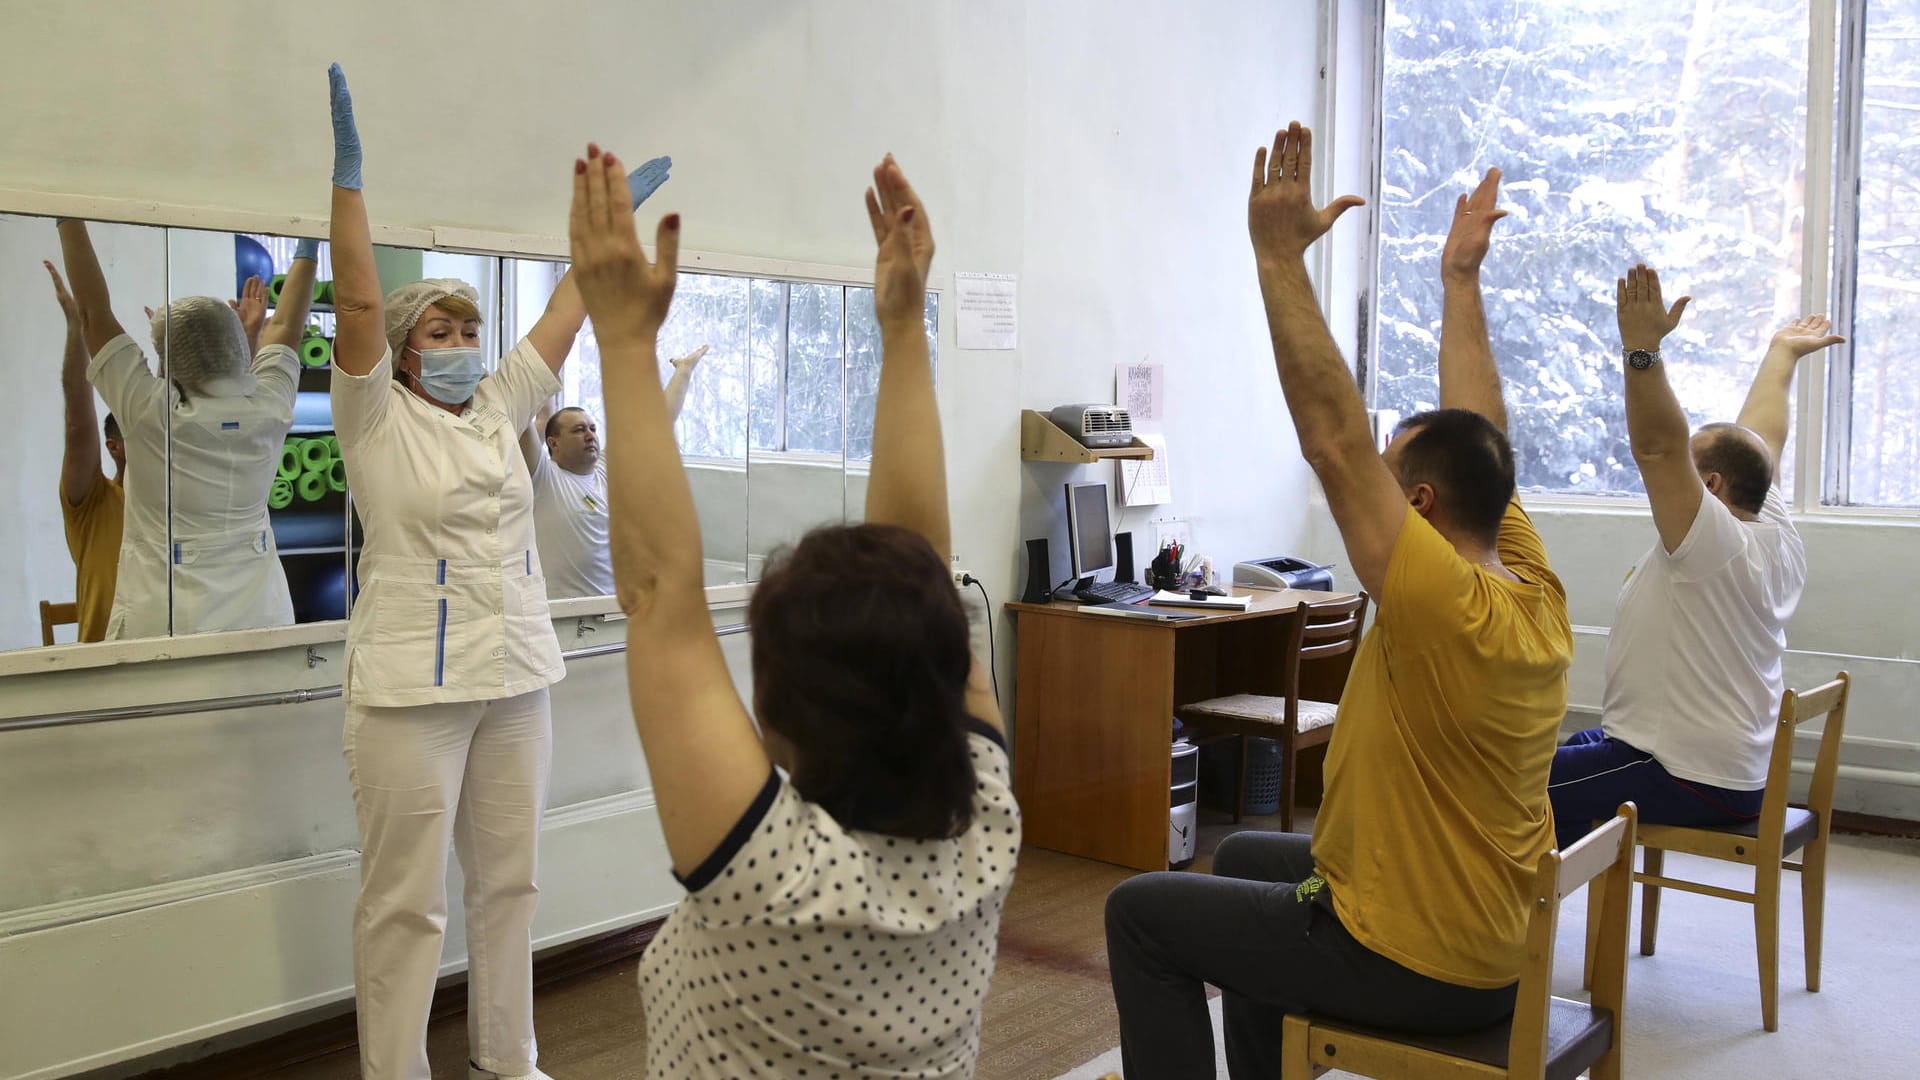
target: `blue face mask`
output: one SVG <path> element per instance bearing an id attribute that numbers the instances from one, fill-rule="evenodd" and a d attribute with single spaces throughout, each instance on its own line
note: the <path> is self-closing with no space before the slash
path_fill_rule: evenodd
<path id="1" fill-rule="evenodd" d="M 485 375 L 481 352 L 476 346 L 416 350 L 420 358 L 420 370 L 417 380 L 421 388 L 438 401 L 455 405 L 467 402 Z"/>

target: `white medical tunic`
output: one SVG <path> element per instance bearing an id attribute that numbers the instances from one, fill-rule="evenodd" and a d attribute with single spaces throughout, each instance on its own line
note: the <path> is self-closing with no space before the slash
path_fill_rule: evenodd
<path id="1" fill-rule="evenodd" d="M 367 375 L 356 377 L 336 368 L 330 381 L 333 416 L 352 495 L 366 530 L 348 633 L 344 693 L 352 704 L 384 707 L 507 698 L 548 686 L 564 676 L 564 664 L 552 626 L 535 540 L 532 485 L 517 440 L 539 405 L 561 389 L 560 382 L 524 338 L 479 385 L 465 410 L 457 416 L 426 402 L 393 380 L 390 349 Z"/>
<path id="2" fill-rule="evenodd" d="M 543 450 L 532 472 L 538 550 L 547 578 L 550 597 L 602 596 L 615 592 L 610 556 L 606 461 L 602 455 L 591 472 L 583 476 L 560 466 Z"/>
<path id="3" fill-rule="evenodd" d="M 274 541 L 266 505 L 282 447 L 291 426 L 299 363 L 292 349 L 278 344 L 259 349 L 248 374 L 214 379 L 190 394 L 150 371 L 146 356 L 130 336 L 122 334 L 105 345 L 91 360 L 87 376 L 117 419 L 127 451 L 126 511 L 115 598 L 106 638 L 117 639 L 168 634 L 169 576 L 172 590 L 172 633 L 180 634 L 289 625 L 295 620 L 290 593 Z M 169 539 L 169 486 L 172 519 Z"/>

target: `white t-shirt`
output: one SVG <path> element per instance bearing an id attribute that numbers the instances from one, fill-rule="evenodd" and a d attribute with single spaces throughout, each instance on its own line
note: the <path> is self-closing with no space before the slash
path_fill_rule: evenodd
<path id="1" fill-rule="evenodd" d="M 1703 493 L 1700 509 L 1685 539 L 1670 555 L 1658 541 L 1630 574 L 1620 594 L 1607 653 L 1602 725 L 1605 734 L 1652 755 L 1674 777 L 1733 790 L 1763 789 L 1783 687 L 1784 628 L 1800 598 L 1807 572 L 1804 547 L 1776 487 L 1769 491 L 1757 521 L 1740 521 L 1717 497 Z"/>
<path id="2" fill-rule="evenodd" d="M 607 466 L 602 455 L 591 473 L 583 476 L 557 465 L 543 447 L 532 475 L 535 499 L 536 540 L 550 598 L 609 595 L 615 591 L 610 558 L 607 501 Z"/>
<path id="3" fill-rule="evenodd" d="M 977 1055 L 981 1005 L 993 972 L 1002 904 L 1012 879 L 1022 831 L 1001 736 L 982 725 L 967 737 L 978 780 L 971 828 L 955 839 L 915 841 L 844 828 L 775 773 L 722 846 L 683 882 L 690 891 L 643 954 L 639 972 L 649 1039 L 647 1076 L 655 1078 L 842 1077 L 971 1077 Z"/>

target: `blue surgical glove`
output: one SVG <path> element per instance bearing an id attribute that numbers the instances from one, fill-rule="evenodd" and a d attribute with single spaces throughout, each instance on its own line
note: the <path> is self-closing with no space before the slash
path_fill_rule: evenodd
<path id="1" fill-rule="evenodd" d="M 632 209 L 637 210 L 667 179 L 672 162 L 669 156 L 661 156 L 646 162 L 628 175 L 628 179 Z"/>
<path id="2" fill-rule="evenodd" d="M 332 181 L 334 185 L 352 190 L 362 189 L 362 150 L 353 115 L 351 97 L 340 65 L 335 63 L 329 66 L 330 103 L 335 145 L 334 167 Z"/>
<path id="3" fill-rule="evenodd" d="M 303 238 L 297 241 L 294 260 L 305 259 L 317 262 L 320 241 L 313 238 Z"/>

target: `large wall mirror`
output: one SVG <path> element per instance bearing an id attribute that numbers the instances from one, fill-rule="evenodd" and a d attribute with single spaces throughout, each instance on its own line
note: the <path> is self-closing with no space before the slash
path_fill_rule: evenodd
<path id="1" fill-rule="evenodd" d="M 274 626 L 345 618 L 351 604 L 353 563 L 363 539 L 333 429 L 329 397 L 333 329 L 330 252 L 323 244 L 309 282 L 294 272 L 295 237 L 89 222 L 84 231 L 130 345 L 75 353 L 68 346 L 68 316 L 44 261 L 67 278 L 60 232 L 52 219 L 0 214 L 0 281 L 18 302 L 2 333 L 18 370 L 12 470 L 0 470 L 0 495 L 19 508 L 0 528 L 14 561 L 0 577 L 0 649 Z M 700 515 L 708 586 L 756 580 L 767 558 L 815 526 L 861 517 L 880 365 L 879 332 L 870 288 L 815 280 L 684 271 L 659 348 L 661 383 L 677 408 L 676 431 Z M 483 351 L 495 362 L 538 320 L 567 269 L 564 261 L 377 247 L 383 289 L 430 277 L 458 277 L 481 296 Z M 563 390 L 521 439 L 529 469 L 560 468 L 590 481 L 607 439 L 599 353 L 589 321 L 562 371 Z M 549 552 L 550 520 L 537 523 L 552 600 L 599 593 L 594 576 L 568 572 L 564 550 Z M 929 292 L 925 327 L 937 362 L 939 297 Z"/>

